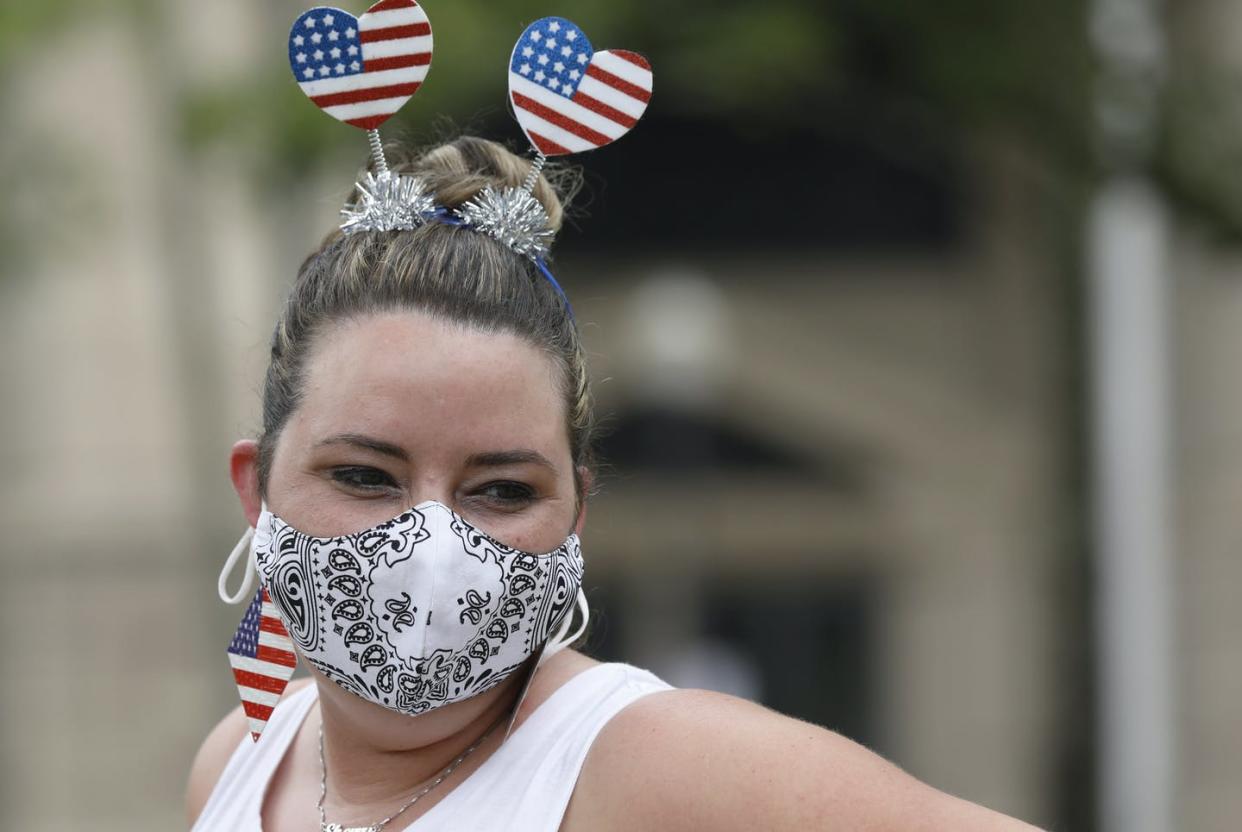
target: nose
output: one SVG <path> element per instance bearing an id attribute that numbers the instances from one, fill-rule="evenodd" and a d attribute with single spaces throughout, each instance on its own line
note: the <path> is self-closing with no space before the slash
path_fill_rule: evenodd
<path id="1" fill-rule="evenodd" d="M 431 503 L 438 503 L 447 508 L 453 509 L 454 495 L 453 490 L 450 484 L 443 480 L 429 478 L 426 480 L 413 483 L 407 495 L 407 506 L 416 507 Z"/>
<path id="2" fill-rule="evenodd" d="M 438 499 L 427 499 L 413 503 L 412 507 L 420 511 L 435 510 L 441 510 L 456 513 L 451 503 Z"/>

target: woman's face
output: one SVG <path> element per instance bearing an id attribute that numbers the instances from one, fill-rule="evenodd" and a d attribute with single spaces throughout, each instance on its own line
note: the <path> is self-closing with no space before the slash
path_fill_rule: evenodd
<path id="1" fill-rule="evenodd" d="M 501 542 L 524 551 L 545 552 L 561 544 L 577 523 L 574 471 L 565 424 L 565 408 L 558 390 L 558 368 L 550 357 L 514 334 L 489 334 L 432 318 L 420 312 L 381 313 L 335 324 L 318 336 L 306 363 L 302 399 L 277 437 L 266 494 L 269 510 L 306 534 L 325 537 L 350 534 L 382 522 L 425 500 L 440 501 Z"/>

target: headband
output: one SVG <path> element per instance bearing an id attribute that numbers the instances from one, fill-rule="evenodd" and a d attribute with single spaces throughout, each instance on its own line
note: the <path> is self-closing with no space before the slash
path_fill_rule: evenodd
<path id="1" fill-rule="evenodd" d="M 411 230 L 434 221 L 488 235 L 531 260 L 563 300 L 572 318 L 569 300 L 545 262 L 555 235 L 546 211 L 532 191 L 548 158 L 574 154 L 606 145 L 628 133 L 646 111 L 652 92 L 651 64 L 640 54 L 623 50 L 594 50 L 582 29 L 563 17 L 545 17 L 527 26 L 515 44 L 509 60 L 509 97 L 515 117 L 535 154 L 522 186 L 499 188 L 489 185 L 456 209 L 438 205 L 422 178 L 389 170 L 378 129 L 421 88 L 431 64 L 433 43 L 430 21 L 416 0 L 380 0 L 359 18 L 334 8 L 317 7 L 301 14 L 292 25 L 289 44 L 289 64 L 302 91 L 326 113 L 367 133 L 374 168 L 357 183 L 357 198 L 341 210 L 343 233 Z"/>

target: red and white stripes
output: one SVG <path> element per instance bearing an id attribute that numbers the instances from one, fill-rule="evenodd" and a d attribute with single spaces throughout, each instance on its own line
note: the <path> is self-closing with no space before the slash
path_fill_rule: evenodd
<path id="1" fill-rule="evenodd" d="M 257 741 L 277 702 L 283 693 L 296 664 L 296 658 L 291 640 L 265 588 L 262 591 L 262 604 L 260 616 L 257 648 L 253 657 L 230 652 L 228 656 L 253 738 Z"/>
<path id="2" fill-rule="evenodd" d="M 431 27 L 425 12 L 414 0 L 380 0 L 358 19 L 354 47 L 360 51 L 361 72 L 300 82 L 302 90 L 328 114 L 342 121 L 364 129 L 375 129 L 400 109 L 417 91 L 425 79 L 431 62 L 433 47 Z M 347 36 L 348 32 L 342 29 L 338 36 Z"/>
<path id="3" fill-rule="evenodd" d="M 616 140 L 633 128 L 648 106 L 653 88 L 653 77 L 650 65 L 642 55 L 624 50 L 604 50 L 594 53 L 572 99 L 551 91 L 516 72 L 510 72 L 510 92 L 518 120 L 535 146 L 546 156 L 564 155 L 594 149 Z"/>

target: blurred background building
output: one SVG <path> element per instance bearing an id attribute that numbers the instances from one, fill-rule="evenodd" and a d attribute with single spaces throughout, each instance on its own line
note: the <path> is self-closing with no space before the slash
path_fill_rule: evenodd
<path id="1" fill-rule="evenodd" d="M 384 131 L 421 144 L 463 129 L 522 145 L 505 108 L 505 58 L 525 22 L 567 13 L 601 46 L 643 50 L 657 69 L 656 97 L 644 125 L 619 144 L 580 159 L 588 180 L 579 219 L 561 235 L 558 270 L 586 327 L 604 423 L 602 485 L 586 530 L 589 596 L 597 614 L 588 652 L 648 666 L 675 683 L 731 691 L 855 737 L 932 785 L 1049 828 L 1102 830 L 1109 757 L 1096 746 L 1111 700 L 1101 694 L 1100 602 L 1113 578 L 1099 566 L 1093 391 L 1089 219 L 1094 192 L 1117 168 L 1108 119 L 1137 111 L 1132 86 L 1111 87 L 1100 54 L 1133 54 L 1146 36 L 1083 2 L 853 0 L 632 4 L 577 0 L 570 9 L 529 1 L 427 3 L 438 48 L 429 84 Z M 332 225 L 366 151 L 361 135 L 320 115 L 289 80 L 283 45 L 298 2 L 49 0 L 0 7 L 0 376 L 5 390 L 0 625 L 7 671 L 0 678 L 0 819 L 29 830 L 178 829 L 185 775 L 199 741 L 235 700 L 223 652 L 241 611 L 216 600 L 216 572 L 244 526 L 225 469 L 231 441 L 255 433 L 269 327 L 300 260 Z M 1146 181 L 1168 220 L 1169 417 L 1171 646 L 1151 657 L 1169 691 L 1171 817 L 1152 829 L 1231 830 L 1242 824 L 1242 518 L 1242 281 L 1242 0 L 1200 0 L 1154 10 L 1159 58 L 1136 87 L 1158 92 L 1127 172 Z"/>

